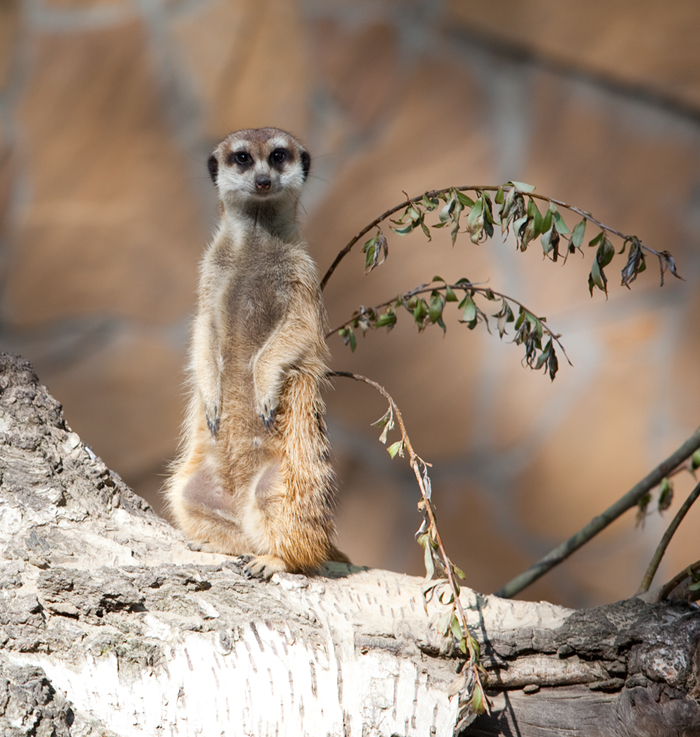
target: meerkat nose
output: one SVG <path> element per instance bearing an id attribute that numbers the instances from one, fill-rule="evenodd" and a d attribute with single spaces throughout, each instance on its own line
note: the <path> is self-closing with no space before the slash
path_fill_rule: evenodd
<path id="1" fill-rule="evenodd" d="M 269 176 L 262 174 L 256 177 L 255 182 L 255 186 L 257 190 L 266 191 L 270 189 L 271 185 L 271 180 Z"/>

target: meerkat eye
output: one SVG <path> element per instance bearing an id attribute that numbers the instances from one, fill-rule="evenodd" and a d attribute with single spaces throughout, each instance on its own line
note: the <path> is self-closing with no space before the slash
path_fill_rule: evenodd
<path id="1" fill-rule="evenodd" d="M 286 149 L 282 148 L 278 148 L 273 151 L 270 157 L 271 163 L 276 164 L 280 164 L 287 160 L 289 153 Z"/>
<path id="2" fill-rule="evenodd" d="M 244 166 L 252 164 L 252 158 L 249 153 L 242 151 L 237 152 L 232 152 L 228 154 L 227 159 L 227 163 L 232 166 L 235 163 Z"/>

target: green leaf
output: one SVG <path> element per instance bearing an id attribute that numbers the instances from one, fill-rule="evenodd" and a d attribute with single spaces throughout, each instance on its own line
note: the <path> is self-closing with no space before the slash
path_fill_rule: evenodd
<path id="1" fill-rule="evenodd" d="M 522 232 L 526 226 L 528 219 L 528 215 L 524 215 L 514 220 L 513 225 L 513 229 L 514 233 L 517 237 L 521 237 Z"/>
<path id="2" fill-rule="evenodd" d="M 542 233 L 543 218 L 534 200 L 530 198 L 527 207 L 527 213 L 533 224 L 533 237 L 536 237 Z"/>
<path id="3" fill-rule="evenodd" d="M 696 450 L 698 451 L 695 451 L 691 458 L 691 466 L 692 470 L 695 470 L 700 467 L 700 450 Z"/>
<path id="4" fill-rule="evenodd" d="M 403 457 L 403 441 L 400 440 L 394 443 L 386 449 L 390 455 L 393 460 L 397 453 Z"/>
<path id="5" fill-rule="evenodd" d="M 472 206 L 466 220 L 466 226 L 467 230 L 471 233 L 477 226 L 479 217 L 482 213 L 483 209 L 483 201 L 480 197 Z"/>
<path id="6" fill-rule="evenodd" d="M 598 245 L 604 237 L 604 231 L 600 230 L 602 231 L 595 237 L 589 241 L 589 247 L 594 247 Z"/>
<path id="7" fill-rule="evenodd" d="M 549 253 L 553 248 L 551 240 L 554 228 L 550 227 L 549 229 L 544 232 L 541 236 L 541 244 L 545 255 Z"/>
<path id="8" fill-rule="evenodd" d="M 588 279 L 589 292 L 592 295 L 594 287 L 596 287 L 607 294 L 607 278 L 604 273 L 600 268 L 600 267 L 596 258 L 593 263 Z"/>
<path id="9" fill-rule="evenodd" d="M 481 684 L 477 681 L 475 685 L 474 691 L 471 702 L 471 709 L 474 714 L 479 715 L 486 711 L 485 698 Z"/>
<path id="10" fill-rule="evenodd" d="M 436 289 L 431 294 L 428 317 L 432 323 L 436 323 L 442 315 L 444 304 L 442 295 Z"/>
<path id="11" fill-rule="evenodd" d="M 475 203 L 475 201 L 463 193 L 459 191 L 455 191 L 456 196 L 459 202 L 461 203 L 463 207 L 472 207 Z"/>
<path id="12" fill-rule="evenodd" d="M 423 327 L 423 323 L 425 318 L 429 315 L 429 310 L 427 304 L 423 298 L 417 300 L 413 313 L 415 323 L 421 328 Z"/>
<path id="13" fill-rule="evenodd" d="M 459 309 L 464 309 L 464 313 L 459 321 L 463 323 L 476 323 L 477 310 L 476 305 L 471 294 L 467 293 L 459 306 Z M 473 325 L 469 326 L 473 328 Z"/>
<path id="14" fill-rule="evenodd" d="M 668 478 L 664 478 L 660 485 L 660 490 L 658 500 L 658 511 L 661 512 L 669 508 L 673 499 L 674 490 L 672 481 Z"/>
<path id="15" fill-rule="evenodd" d="M 651 501 L 651 494 L 646 492 L 640 499 L 637 504 L 636 526 L 638 526 L 643 523 L 647 513 L 648 506 Z"/>
<path id="16" fill-rule="evenodd" d="M 458 299 L 453 290 L 449 285 L 446 285 L 445 292 L 445 302 L 457 302 Z"/>
<path id="17" fill-rule="evenodd" d="M 438 199 L 434 197 L 429 199 L 424 193 L 422 200 L 423 205 L 427 211 L 431 211 L 435 210 L 439 203 Z"/>
<path id="18" fill-rule="evenodd" d="M 388 252 L 388 245 L 384 236 L 379 232 L 375 236 L 364 243 L 362 250 L 365 255 L 365 274 L 369 273 L 377 266 L 383 263 Z"/>
<path id="19" fill-rule="evenodd" d="M 499 186 L 496 194 L 494 198 L 495 203 L 501 205 L 504 203 L 504 194 L 503 187 Z"/>
<path id="20" fill-rule="evenodd" d="M 583 242 L 586 226 L 586 221 L 587 220 L 583 219 L 575 226 L 571 238 L 571 245 L 575 248 L 580 248 Z"/>
<path id="21" fill-rule="evenodd" d="M 456 201 L 454 198 L 449 200 L 445 206 L 441 210 L 439 214 L 439 219 L 442 224 L 447 223 L 451 219 L 455 206 Z"/>
<path id="22" fill-rule="evenodd" d="M 382 417 L 371 425 L 383 428 L 379 438 L 380 442 L 386 444 L 388 433 L 394 426 L 394 421 L 391 406 Z"/>
<path id="23" fill-rule="evenodd" d="M 604 237 L 597 251 L 596 258 L 601 268 L 601 269 L 608 265 L 612 260 L 615 254 L 615 250 L 613 245 L 608 239 Z"/>
<path id="24" fill-rule="evenodd" d="M 560 212 L 556 209 L 552 211 L 552 215 L 557 231 L 562 235 L 570 235 L 571 231 L 569 229 Z M 551 210 L 552 205 L 550 205 Z M 585 226 L 585 220 L 584 223 Z"/>
<path id="25" fill-rule="evenodd" d="M 542 224 L 541 229 L 543 233 L 547 232 L 552 226 L 552 214 L 551 210 L 547 210 L 542 219 Z"/>
<path id="26" fill-rule="evenodd" d="M 463 639 L 464 635 L 462 628 L 458 619 L 456 615 L 453 615 L 450 624 L 451 630 L 453 635 L 458 642 Z"/>
<path id="27" fill-rule="evenodd" d="M 339 336 L 342 338 L 345 345 L 349 345 L 352 351 L 354 352 L 356 347 L 356 338 L 353 331 L 351 327 L 347 326 L 348 327 L 341 328 L 338 332 Z"/>
<path id="28" fill-rule="evenodd" d="M 459 232 L 459 224 L 456 220 L 451 230 L 451 241 L 453 248 L 455 244 Z"/>
<path id="29" fill-rule="evenodd" d="M 413 222 L 410 222 L 402 227 L 398 227 L 392 226 L 392 230 L 399 235 L 406 235 L 410 233 L 414 230 L 414 226 Z"/>
<path id="30" fill-rule="evenodd" d="M 395 324 L 397 320 L 396 315 L 393 309 L 389 309 L 386 313 L 380 316 L 377 320 L 375 324 L 375 328 L 387 327 L 391 328 Z"/>

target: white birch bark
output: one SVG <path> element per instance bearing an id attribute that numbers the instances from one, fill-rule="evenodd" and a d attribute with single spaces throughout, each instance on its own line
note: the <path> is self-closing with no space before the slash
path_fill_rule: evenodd
<path id="1" fill-rule="evenodd" d="M 459 720 L 457 701 L 447 695 L 461 661 L 451 642 L 435 628 L 444 608 L 436 602 L 424 610 L 421 578 L 334 564 L 315 577 L 281 574 L 266 583 L 245 579 L 234 559 L 189 550 L 180 534 L 163 521 L 90 451 L 63 421 L 59 405 L 39 386 L 27 363 L 0 354 L 0 708 L 0 731 L 3 735 L 214 736 L 338 735 L 343 737 L 452 735 Z M 463 601 L 484 650 L 493 704 L 493 716 L 478 718 L 463 734 L 484 735 L 691 735 L 700 734 L 698 655 L 700 620 L 696 608 L 683 604 L 649 606 L 637 600 L 583 614 L 554 606 L 483 597 L 464 589 Z"/>

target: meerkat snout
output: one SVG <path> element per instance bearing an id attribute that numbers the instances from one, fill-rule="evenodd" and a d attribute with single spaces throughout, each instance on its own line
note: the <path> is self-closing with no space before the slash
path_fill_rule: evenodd
<path id="1" fill-rule="evenodd" d="M 261 191 L 266 191 L 270 190 L 271 184 L 271 180 L 269 176 L 265 174 L 260 174 L 256 176 L 255 182 L 255 186 L 256 190 Z"/>

